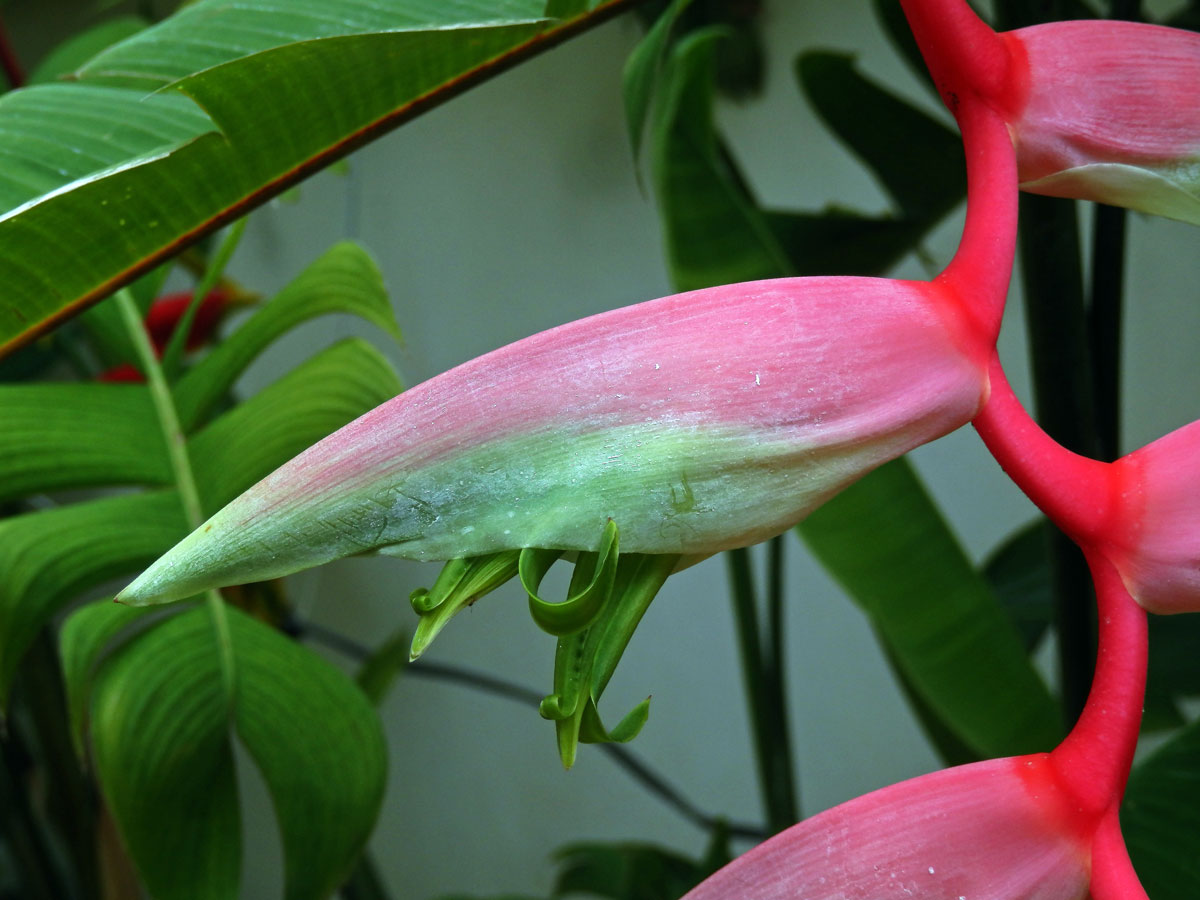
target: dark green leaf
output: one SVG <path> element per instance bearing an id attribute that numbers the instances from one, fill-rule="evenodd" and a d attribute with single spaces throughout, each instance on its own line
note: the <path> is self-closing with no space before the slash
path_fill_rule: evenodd
<path id="1" fill-rule="evenodd" d="M 722 32 L 707 31 L 691 34 L 674 47 L 664 71 L 664 97 L 657 110 L 651 159 L 655 191 L 664 225 L 666 252 L 673 283 L 682 291 L 791 273 L 789 262 L 760 211 L 755 207 L 720 144 L 713 125 L 714 47 Z"/>
<path id="2" fill-rule="evenodd" d="M 346 339 L 311 358 L 250 399 L 215 420 L 189 443 L 195 477 L 205 509 L 212 513 L 305 448 L 398 393 L 401 387 L 390 365 L 372 346 L 360 339 Z"/>
<path id="3" fill-rule="evenodd" d="M 917 246 L 929 229 L 927 224 L 904 219 L 866 216 L 831 207 L 820 213 L 765 212 L 766 221 L 777 243 L 790 261 L 792 271 L 799 275 L 877 275 L 887 270 Z"/>
<path id="4" fill-rule="evenodd" d="M 366 251 L 354 243 L 344 242 L 330 248 L 184 376 L 176 388 L 176 404 L 184 430 L 190 430 L 207 415 L 215 404 L 263 349 L 280 336 L 303 322 L 332 313 L 356 315 L 376 325 L 399 341 L 400 333 L 378 269 Z"/>
<path id="5" fill-rule="evenodd" d="M 84 754 L 83 729 L 91 694 L 92 676 L 102 655 L 116 637 L 151 612 L 158 612 L 161 618 L 162 610 L 149 607 L 129 607 L 107 599 L 82 606 L 65 619 L 59 634 L 59 643 L 63 678 L 67 699 L 72 740 L 80 757 Z"/>
<path id="6" fill-rule="evenodd" d="M 236 897 L 239 883 L 241 831 L 235 773 L 229 731 L 230 703 L 223 686 L 213 626 L 204 608 L 178 614 L 134 639 L 104 664 L 94 685 L 90 733 L 97 775 L 126 845 L 150 895 L 160 900 L 200 896 L 217 900 Z"/>
<path id="7" fill-rule="evenodd" d="M 237 665 L 237 692 L 234 721 L 239 735 L 260 769 L 270 790 L 283 841 L 285 857 L 285 900 L 319 900 L 329 896 L 346 877 L 369 836 L 381 804 L 386 776 L 386 749 L 379 720 L 364 694 L 346 677 L 312 653 L 265 626 L 230 609 L 230 620 Z"/>
<path id="8" fill-rule="evenodd" d="M 975 752 L 988 757 L 1035 752 L 1054 745 L 1061 736 L 1058 708 L 1028 659 L 1018 635 L 995 596 L 967 558 L 908 462 L 902 459 L 883 466 L 821 507 L 797 528 L 815 554 L 866 613 L 910 683 L 949 728 Z"/>
<path id="9" fill-rule="evenodd" d="M 166 490 L 104 498 L 69 506 L 22 514 L 0 521 L 0 650 L 0 709 L 4 704 L 16 666 L 35 633 L 80 592 L 112 578 L 132 572 L 156 559 L 187 533 L 186 522 L 175 491 Z"/>
<path id="10" fill-rule="evenodd" d="M 1027 652 L 1032 653 L 1052 623 L 1054 614 L 1054 602 L 1050 579 L 1048 548 L 1049 525 L 1041 518 L 1018 531 L 993 552 L 983 565 L 983 573 L 1020 633 Z"/>
<path id="11" fill-rule="evenodd" d="M 1121 813 L 1122 828 L 1130 856 L 1147 894 L 1157 900 L 1191 900 L 1200 895 L 1200 780 L 1196 773 L 1196 763 L 1200 756 L 1200 722 L 1194 722 L 1134 768 L 1127 789 Z"/>
<path id="12" fill-rule="evenodd" d="M 349 680 L 312 653 L 234 609 L 226 608 L 236 673 L 233 695 L 225 693 L 210 609 L 202 606 L 176 615 L 134 637 L 103 661 L 93 693 L 91 733 L 98 775 L 126 843 L 150 893 L 157 898 L 236 898 L 240 855 L 240 827 L 231 746 L 232 726 L 261 770 L 271 795 L 284 844 L 286 900 L 318 900 L 329 896 L 350 870 L 372 827 L 383 792 L 386 756 L 379 723 L 367 700 Z"/>
<path id="13" fill-rule="evenodd" d="M 965 165 L 960 135 L 904 100 L 867 79 L 855 69 L 853 55 L 814 50 L 797 58 L 796 73 L 806 96 L 828 127 L 870 168 L 906 218 L 924 222 L 936 221 L 961 201 L 966 191 Z"/>

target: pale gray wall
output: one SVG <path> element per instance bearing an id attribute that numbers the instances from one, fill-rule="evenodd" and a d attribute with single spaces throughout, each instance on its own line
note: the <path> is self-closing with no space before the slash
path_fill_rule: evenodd
<path id="1" fill-rule="evenodd" d="M 263 385 L 335 336 L 362 332 L 385 348 L 411 384 L 506 342 L 580 316 L 668 293 L 655 211 L 633 178 L 620 106 L 620 67 L 640 32 L 628 17 L 602 27 L 442 107 L 353 156 L 350 177 L 322 174 L 304 185 L 297 205 L 275 203 L 256 213 L 231 271 L 249 286 L 277 289 L 335 241 L 350 234 L 363 241 L 380 261 L 408 342 L 398 353 L 358 323 L 322 321 L 271 352 L 246 380 L 247 390 Z M 424 900 L 446 892 L 546 892 L 552 875 L 548 852 L 567 840 L 649 839 L 695 854 L 703 836 L 625 777 L 600 753 L 585 747 L 574 771 L 563 773 L 555 756 L 552 727 L 531 710 L 455 687 L 412 678 L 402 682 L 383 708 L 393 763 L 385 808 L 372 846 L 396 898 Z M 651 722 L 631 748 L 708 810 L 747 820 L 760 816 L 722 564 L 712 560 L 673 579 L 649 611 L 604 701 L 610 718 L 653 692 Z M 789 548 L 791 708 L 805 811 L 812 813 L 865 791 L 930 770 L 937 765 L 893 684 L 864 620 L 793 540 Z M 816 44 L 860 51 L 867 70 L 929 103 L 877 33 L 866 0 L 833 3 L 774 0 L 764 23 L 770 55 L 767 93 L 759 103 L 721 111 L 735 150 L 760 193 L 774 203 L 818 207 L 830 201 L 872 210 L 885 208 L 882 194 L 827 136 L 804 105 L 791 75 L 791 60 L 800 48 Z M 1196 365 L 1200 312 L 1195 283 L 1195 232 L 1174 223 L 1138 220 L 1133 223 L 1127 434 L 1133 444 L 1147 441 L 1198 415 Z M 385 560 L 348 560 L 291 580 L 293 593 L 305 615 L 369 644 L 414 621 L 406 595 L 436 577 L 436 567 Z M 1033 513 L 1030 506 L 1002 476 L 968 429 L 916 453 L 917 462 L 976 558 Z M 554 641 L 534 628 L 517 591 L 507 589 L 457 618 L 429 653 L 431 659 L 464 663 L 548 691 Z M 250 821 L 245 897 L 277 895 L 278 854 L 265 797 L 248 777 Z M 1002 341 L 1016 382 L 1025 383 L 1016 306 Z M 932 259 L 947 260 L 957 238 L 957 219 L 941 229 L 928 246 Z M 900 273 L 921 278 L 930 272 L 910 261 Z"/>

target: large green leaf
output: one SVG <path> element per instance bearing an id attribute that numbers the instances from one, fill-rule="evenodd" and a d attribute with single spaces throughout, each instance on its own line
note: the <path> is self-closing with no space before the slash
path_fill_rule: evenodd
<path id="1" fill-rule="evenodd" d="M 341 313 L 356 315 L 376 325 L 399 341 L 400 332 L 378 268 L 364 249 L 345 241 L 329 249 L 180 379 L 175 391 L 176 404 L 183 429 L 190 431 L 211 409 L 262 350 L 282 334 L 301 323 L 326 314 Z M 96 310 L 102 309 L 109 304 L 101 304 Z"/>
<path id="2" fill-rule="evenodd" d="M 392 368 L 377 350 L 361 339 L 347 339 L 311 358 L 268 387 L 214 421 L 190 442 L 193 470 L 206 512 L 214 512 L 248 487 L 316 441 L 400 392 L 400 384 Z"/>
<path id="3" fill-rule="evenodd" d="M 8 191 L 0 190 L 0 256 L 0 353 L 38 334 L 178 251 L 181 247 L 380 134 L 519 59 L 623 8 L 630 0 L 613 0 L 569 23 L 544 18 L 541 0 L 393 0 L 387 3 L 340 0 L 282 4 L 273 0 L 200 0 L 165 21 L 106 50 L 80 71 L 80 84 L 39 86 L 10 94 L 0 106 L 0 137 L 5 168 L 21 175 Z M 133 129 L 129 153 L 116 160 L 97 151 L 109 148 L 108 133 L 138 119 L 135 102 L 157 112 L 170 111 L 185 125 L 170 141 L 156 129 Z M 84 111 L 92 96 L 108 98 L 123 111 L 99 118 Z M 61 114 L 62 140 L 41 129 L 54 123 L 53 105 L 66 97 L 75 106 Z M 45 165 L 42 157 L 76 153 L 90 161 L 84 167 Z M 11 113 L 15 103 L 36 125 Z"/>
<path id="4" fill-rule="evenodd" d="M 165 484 L 172 482 L 161 433 L 156 423 L 148 392 L 143 385 L 46 383 L 26 385 L 0 385 L 0 492 L 0 500 L 16 499 L 56 489 L 102 485 Z"/>
<path id="5" fill-rule="evenodd" d="M 173 489 L 103 498 L 79 504 L 23 514 L 0 521 L 0 710 L 4 705 L 17 664 L 36 633 L 78 593 L 114 577 L 134 571 L 157 558 L 188 532 L 183 513 Z"/>
<path id="6" fill-rule="evenodd" d="M 984 756 L 1005 756 L 1048 750 L 1062 737 L 1058 709 L 1027 657 L 1022 641 L 989 586 L 967 558 L 909 464 L 902 458 L 879 468 L 814 513 L 797 528 L 811 549 L 867 614 L 907 680 L 945 724 L 971 748 Z"/>
<path id="7" fill-rule="evenodd" d="M 236 674 L 232 695 L 224 690 L 210 610 L 202 606 L 179 614 L 129 640 L 103 663 L 93 692 L 91 735 L 98 775 L 125 841 L 150 893 L 160 900 L 236 897 L 240 862 L 240 828 L 231 741 L 234 730 L 259 767 L 269 788 L 283 840 L 287 900 L 327 898 L 348 872 L 369 833 L 379 809 L 385 778 L 386 756 L 380 724 L 365 696 L 344 676 L 310 652 L 234 609 L 227 609 Z"/>
<path id="8" fill-rule="evenodd" d="M 826 125 L 871 169 L 907 219 L 926 222 L 937 221 L 965 197 L 966 178 L 962 144 L 958 133 L 856 71 L 853 55 L 813 50 L 798 57 L 795 71 L 805 94 Z"/>
<path id="9" fill-rule="evenodd" d="M 1196 763 L 1200 756 L 1200 722 L 1194 722 L 1135 767 L 1128 785 L 1121 813 L 1121 822 L 1129 853 L 1146 892 L 1156 900 L 1191 900 L 1200 895 L 1200 780 L 1197 776 Z"/>

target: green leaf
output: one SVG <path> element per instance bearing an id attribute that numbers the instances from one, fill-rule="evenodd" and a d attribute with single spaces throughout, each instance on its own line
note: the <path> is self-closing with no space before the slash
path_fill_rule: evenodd
<path id="1" fill-rule="evenodd" d="M 642 40 L 628 57 L 622 72 L 622 91 L 627 126 L 635 165 L 640 155 L 643 132 L 654 97 L 660 72 L 674 26 L 680 15 L 690 4 L 692 0 L 674 0 L 659 16 Z"/>
<path id="2" fill-rule="evenodd" d="M 66 383 L 0 385 L 0 482 L 0 500 L 11 500 L 60 489 L 105 485 L 145 484 L 158 485 L 171 483 L 170 469 L 147 389 L 141 385 Z"/>
<path id="3" fill-rule="evenodd" d="M 691 34 L 675 46 L 664 71 L 664 98 L 657 113 L 651 157 L 654 188 L 664 226 L 664 239 L 669 268 L 676 289 L 682 291 L 791 273 L 789 263 L 761 212 L 754 206 L 716 134 L 713 121 L 714 74 L 714 47 L 723 32 L 707 30 Z"/>
<path id="4" fill-rule="evenodd" d="M 207 608 L 200 607 L 173 616 L 129 641 L 103 663 L 93 693 L 91 734 L 98 774 L 126 844 L 151 895 L 162 900 L 236 897 L 240 856 L 240 829 L 231 745 L 231 725 L 262 772 L 271 795 L 284 844 L 286 900 L 315 900 L 329 896 L 349 871 L 375 820 L 384 786 L 386 755 L 378 719 L 360 691 L 344 676 L 310 652 L 231 607 L 227 612 L 237 672 L 233 696 L 223 692 L 213 626 Z"/>
<path id="5" fill-rule="evenodd" d="M 450 560 L 445 564 L 431 590 L 417 589 L 410 594 L 410 602 L 420 619 L 411 647 L 409 659 L 414 660 L 420 657 L 453 616 L 461 610 L 502 585 L 518 574 L 522 551 L 502 551 L 485 556 Z M 556 557 L 561 554 L 551 551 Z"/>
<path id="6" fill-rule="evenodd" d="M 7 349 L 45 330 L 219 226 L 455 92 L 490 76 L 506 63 L 550 45 L 545 35 L 562 24 L 542 17 L 544 3 L 531 0 L 454 0 L 433 4 L 412 0 L 383 5 L 341 0 L 280 5 L 272 0 L 203 0 L 101 53 L 80 71 L 81 84 L 41 86 L 13 94 L 47 126 L 54 121 L 45 105 L 55 90 L 70 89 L 82 108 L 62 117 L 71 138 L 68 147 L 30 127 L 0 153 L 12 154 L 14 166 L 40 176 L 23 181 L 18 201 L 0 191 L 0 284 L 0 348 Z M 87 100 L 106 90 L 124 98 L 127 112 L 138 103 L 188 110 L 195 123 L 183 139 L 147 154 L 144 140 L 102 176 L 95 166 L 88 178 L 37 164 L 42 154 L 89 153 L 122 116 L 86 114 Z M 0 103 L 0 135 L 10 132 L 15 117 Z M 610 13 L 602 8 L 585 15 L 598 22 Z"/>
<path id="7" fill-rule="evenodd" d="M 586 629 L 597 617 L 611 594 L 619 558 L 617 526 L 610 518 L 604 529 L 597 554 L 588 554 L 591 577 L 576 589 L 573 578 L 572 589 L 564 601 L 556 603 L 545 601 L 536 594 L 541 582 L 553 563 L 561 554 L 557 551 L 522 550 L 519 557 L 519 572 L 521 583 L 528 596 L 529 611 L 536 624 L 547 633 L 557 636 L 564 636 Z"/>
<path id="8" fill-rule="evenodd" d="M 766 221 L 777 243 L 790 262 L 791 270 L 798 275 L 878 275 L 888 269 L 916 247 L 929 229 L 929 224 L 887 217 L 871 217 L 838 208 L 828 208 L 819 213 L 770 211 L 765 213 Z"/>
<path id="9" fill-rule="evenodd" d="M 235 773 L 229 732 L 230 702 L 223 689 L 213 627 L 204 608 L 178 614 L 132 640 L 102 666 L 93 688 L 90 732 L 97 775 L 124 842 L 150 895 L 160 900 L 187 897 L 236 898 L 239 880 L 241 831 Z"/>
<path id="10" fill-rule="evenodd" d="M 0 709 L 5 703 L 18 662 L 36 633 L 80 592 L 112 578 L 130 573 L 159 557 L 189 531 L 175 491 L 166 490 L 109 497 L 69 506 L 22 514 L 0 521 L 0 650 Z"/>
<path id="11" fill-rule="evenodd" d="M 381 804 L 386 777 L 386 749 L 380 723 L 367 698 L 346 677 L 312 653 L 250 618 L 229 610 L 238 671 L 235 723 L 239 735 L 262 772 L 272 797 L 284 844 L 286 900 L 317 900 L 330 896 L 349 872 L 371 832 Z"/>
<path id="12" fill-rule="evenodd" d="M 966 194 L 966 178 L 961 139 L 958 133 L 891 92 L 885 90 L 856 71 L 853 55 L 814 50 L 798 57 L 795 70 L 802 89 L 826 125 L 868 166 L 908 220 L 934 222 L 955 207 Z"/>
<path id="13" fill-rule="evenodd" d="M 189 442 L 194 475 L 205 511 L 215 512 L 251 485 L 318 440 L 399 393 L 401 384 L 387 360 L 368 343 L 360 339 L 345 339 L 308 360 L 248 400 L 218 418 Z"/>
<path id="14" fill-rule="evenodd" d="M 974 751 L 987 758 L 1041 751 L 1056 744 L 1062 733 L 1057 706 L 1027 657 L 1019 636 L 981 575 L 975 570 L 907 461 L 900 459 L 881 467 L 831 500 L 797 527 L 816 556 L 869 616 L 875 629 L 911 685 L 945 724 Z"/>
<path id="15" fill-rule="evenodd" d="M 271 343 L 283 334 L 302 323 L 327 314 L 344 313 L 358 316 L 374 324 L 399 341 L 400 332 L 378 268 L 364 249 L 354 243 L 342 242 L 329 249 L 180 379 L 174 393 L 181 422 L 185 430 L 190 430 L 207 415 L 252 361 Z"/>
<path id="16" fill-rule="evenodd" d="M 985 562 L 981 570 L 1020 633 L 1027 652 L 1032 654 L 1052 623 L 1054 614 L 1054 601 L 1050 578 L 1048 547 L 1050 525 L 1040 518 L 1013 535 L 996 549 Z"/>
<path id="17" fill-rule="evenodd" d="M 1196 761 L 1200 756 L 1200 722 L 1194 722 L 1134 768 L 1126 792 L 1121 812 L 1121 824 L 1130 856 L 1146 892 L 1156 900 L 1191 900 L 1200 894 L 1200 780 L 1196 775 Z"/>
<path id="18" fill-rule="evenodd" d="M 49 82 L 72 74 L 96 54 L 114 44 L 148 27 L 146 21 L 138 16 L 127 15 L 110 19 L 74 35 L 61 43 L 45 56 L 29 75 L 27 84 L 32 85 Z"/>
<path id="19" fill-rule="evenodd" d="M 59 646 L 63 678 L 69 713 L 69 721 L 72 741 L 79 756 L 84 757 L 84 726 L 91 695 L 92 677 L 102 655 L 118 635 L 131 629 L 132 624 L 146 618 L 147 613 L 156 612 L 162 617 L 162 610 L 148 607 L 129 607 L 107 599 L 82 606 L 67 617 L 59 631 Z"/>

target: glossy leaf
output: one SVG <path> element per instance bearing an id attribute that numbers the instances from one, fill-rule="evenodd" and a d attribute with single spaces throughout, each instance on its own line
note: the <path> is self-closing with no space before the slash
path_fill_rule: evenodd
<path id="1" fill-rule="evenodd" d="M 1147 893 L 1156 900 L 1188 900 L 1200 895 L 1200 781 L 1196 776 L 1196 761 L 1200 756 L 1200 723 L 1194 722 L 1136 766 L 1130 778 L 1121 812 L 1121 822 L 1130 856 Z"/>
<path id="2" fill-rule="evenodd" d="M 0 500 L 16 499 L 59 489 L 112 485 L 163 485 L 172 481 L 161 434 L 156 423 L 148 391 L 142 385 L 44 383 L 24 385 L 0 385 L 0 477 Z"/>
<path id="3" fill-rule="evenodd" d="M 39 166 L 39 154 L 73 148 L 88 156 L 114 121 L 125 122 L 132 113 L 87 119 L 78 110 L 61 118 L 72 131 L 66 143 L 41 135 L 42 127 L 27 128 L 5 151 L 19 170 L 38 176 L 21 179 L 18 192 L 0 190 L 0 280 L 7 288 L 0 305 L 0 348 L 7 349 L 48 328 L 176 252 L 181 247 L 436 102 L 446 91 L 456 91 L 497 71 L 502 57 L 546 46 L 545 33 L 561 22 L 542 19 L 544 4 L 530 0 L 457 0 L 445 3 L 364 4 L 350 1 L 280 5 L 269 0 L 203 0 L 104 52 L 80 71 L 81 84 L 41 86 L 9 95 L 44 124 L 53 124 L 49 105 L 67 89 L 75 103 L 86 105 L 92 97 L 119 96 L 127 107 L 158 87 L 145 108 L 167 107 L 190 116 L 191 127 L 180 141 L 160 142 L 148 153 L 145 139 L 117 161 L 118 167 L 101 174 L 96 164 L 82 180 L 78 171 Z M 15 116 L 0 102 L 0 135 L 11 130 Z M 66 240 L 75 250 L 65 260 L 60 250 Z M 601 8 L 589 14 L 597 21 L 611 12 Z M 218 134 L 200 107 L 220 126 Z"/>
<path id="4" fill-rule="evenodd" d="M 214 421 L 189 442 L 193 468 L 205 510 L 215 510 L 306 447 L 401 391 L 392 366 L 370 345 L 360 339 L 347 339 L 312 357 L 269 386 Z"/>
<path id="5" fill-rule="evenodd" d="M 347 241 L 333 246 L 286 286 L 268 303 L 249 318 L 182 377 L 175 391 L 177 409 L 184 428 L 189 430 L 201 421 L 259 353 L 284 333 L 302 323 L 327 314 L 342 313 L 356 315 L 377 326 L 399 342 L 400 332 L 377 266 L 362 247 Z"/>
<path id="6" fill-rule="evenodd" d="M 94 691 L 91 734 L 99 777 L 128 847 L 151 894 L 162 900 L 186 897 L 236 898 L 240 857 L 240 830 L 231 746 L 231 725 L 261 770 L 271 794 L 284 845 L 287 900 L 327 898 L 346 875 L 374 823 L 382 794 L 386 761 L 380 724 L 363 696 L 352 683 L 318 657 L 234 609 L 227 609 L 237 674 L 233 696 L 224 694 L 208 609 L 198 608 L 182 613 L 132 639 L 102 666 Z"/>
<path id="7" fill-rule="evenodd" d="M 1028 658 L 1017 633 L 982 577 L 977 573 L 907 462 L 902 460 L 885 465 L 846 490 L 799 525 L 798 530 L 815 554 L 865 611 L 908 680 L 950 729 L 982 756 L 1001 756 L 1042 750 L 1055 745 L 1062 733 L 1057 707 Z"/>
<path id="8" fill-rule="evenodd" d="M 0 649 L 0 709 L 4 705 L 17 664 L 36 632 L 80 592 L 148 564 L 186 533 L 186 523 L 174 491 L 166 490 L 109 497 L 72 505 L 18 515 L 0 521 Z"/>

